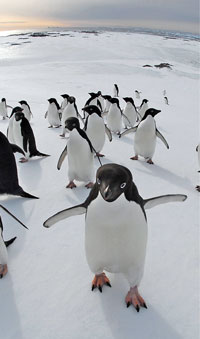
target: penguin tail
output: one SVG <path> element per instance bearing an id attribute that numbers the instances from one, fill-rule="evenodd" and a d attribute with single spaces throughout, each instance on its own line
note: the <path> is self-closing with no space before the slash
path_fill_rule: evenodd
<path id="1" fill-rule="evenodd" d="M 22 196 L 20 197 L 35 199 L 39 199 L 39 197 L 34 196 L 22 190 L 22 191 L 17 194 L 18 195 Z"/>
<path id="2" fill-rule="evenodd" d="M 6 241 L 5 242 L 6 247 L 10 246 L 15 240 L 17 237 L 13 237 L 15 238 L 11 238 L 10 240 Z"/>

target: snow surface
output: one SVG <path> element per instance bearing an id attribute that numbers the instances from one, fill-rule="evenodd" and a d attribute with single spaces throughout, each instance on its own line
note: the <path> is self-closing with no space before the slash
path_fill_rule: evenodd
<path id="1" fill-rule="evenodd" d="M 39 201 L 17 197 L 3 197 L 1 203 L 19 218 L 29 227 L 28 232 L 2 211 L 5 240 L 17 234 L 17 240 L 9 249 L 9 272 L 0 282 L 0 335 L 2 339 L 46 339 L 109 338 L 197 339 L 199 333 L 199 193 L 194 190 L 199 181 L 196 147 L 199 142 L 198 102 L 199 98 L 198 85 L 198 42 L 170 39 L 152 35 L 104 32 L 98 35 L 76 32 L 70 32 L 66 36 L 20 39 L 20 36 L 0 36 L 0 96 L 6 98 L 8 105 L 17 106 L 19 100 L 26 100 L 31 107 L 33 117 L 31 124 L 35 134 L 38 149 L 42 152 L 51 154 L 49 158 L 33 159 L 24 164 L 19 163 L 20 154 L 16 155 L 19 181 L 24 190 L 40 197 Z M 102 295 L 96 290 L 91 293 L 91 283 L 93 276 L 88 267 L 84 251 L 84 216 L 73 217 L 56 225 L 50 229 L 45 229 L 42 225 L 45 220 L 56 212 L 84 201 L 90 192 L 80 183 L 78 188 L 72 190 L 64 188 L 68 182 L 67 173 L 67 159 L 59 172 L 56 167 L 58 159 L 67 141 L 58 137 L 62 129 L 48 129 L 48 122 L 43 118 L 48 106 L 47 98 L 54 97 L 61 103 L 61 94 L 66 93 L 77 97 L 77 105 L 80 111 L 88 97 L 88 92 L 101 90 L 103 94 L 112 94 L 113 83 L 119 84 L 121 108 L 125 107 L 122 96 L 133 96 L 138 107 L 144 97 L 149 100 L 149 106 L 163 110 L 156 118 L 157 127 L 167 140 L 170 146 L 168 151 L 158 138 L 154 159 L 155 165 L 149 165 L 142 160 L 133 162 L 129 159 L 133 154 L 133 134 L 120 139 L 114 135 L 112 143 L 107 140 L 103 151 L 105 155 L 102 163 L 115 162 L 126 166 L 133 172 L 133 177 L 141 195 L 145 198 L 170 193 L 188 194 L 188 199 L 183 203 L 166 204 L 147 211 L 149 230 L 145 273 L 139 290 L 148 305 L 148 310 L 142 309 L 138 314 L 132 306 L 127 310 L 124 299 L 129 289 L 127 281 L 120 275 L 108 274 L 113 288 L 104 287 Z M 142 68 L 146 64 L 152 65 L 167 62 L 173 65 L 171 69 Z M 0 120 L 0 130 L 5 133 L 9 122 Z M 135 99 L 134 94 L 135 89 L 142 91 L 141 100 Z M 166 88 L 169 106 L 164 103 L 163 93 Z M 95 165 L 97 169 L 99 164 L 96 158 Z"/>

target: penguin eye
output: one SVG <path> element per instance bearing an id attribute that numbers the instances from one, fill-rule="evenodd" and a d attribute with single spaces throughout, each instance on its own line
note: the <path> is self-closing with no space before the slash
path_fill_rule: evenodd
<path id="1" fill-rule="evenodd" d="M 121 184 L 120 187 L 122 189 L 126 186 L 126 182 L 125 182 Z"/>
<path id="2" fill-rule="evenodd" d="M 101 182 L 99 178 L 97 178 L 97 183 L 99 186 Z"/>

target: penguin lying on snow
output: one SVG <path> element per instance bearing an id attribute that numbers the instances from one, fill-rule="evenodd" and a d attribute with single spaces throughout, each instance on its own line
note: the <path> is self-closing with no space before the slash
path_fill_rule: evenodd
<path id="1" fill-rule="evenodd" d="M 120 135 L 119 137 L 123 136 L 131 132 L 135 132 L 134 144 L 135 156 L 130 158 L 133 160 L 138 160 L 138 154 L 146 159 L 147 159 L 147 163 L 152 164 L 153 164 L 152 158 L 154 154 L 156 145 L 156 136 L 160 138 L 169 150 L 169 146 L 167 142 L 163 136 L 158 130 L 156 127 L 156 122 L 155 124 L 154 116 L 161 112 L 160 110 L 152 109 L 154 108 L 149 108 L 146 112 L 140 123 L 136 126 L 127 130 Z"/>
<path id="2" fill-rule="evenodd" d="M 95 275 L 92 285 L 92 290 L 98 287 L 101 293 L 104 284 L 111 286 L 109 280 L 103 271 L 105 270 L 112 273 L 122 273 L 126 278 L 130 285 L 130 290 L 126 296 L 125 300 L 128 308 L 132 303 L 139 313 L 140 306 L 147 308 L 144 299 L 139 295 L 138 288 L 143 275 L 146 252 L 147 234 L 147 220 L 145 210 L 164 203 L 176 201 L 184 201 L 188 196 L 179 194 L 159 196 L 148 199 L 143 199 L 139 194 L 136 186 L 132 180 L 132 174 L 126 167 L 116 164 L 106 164 L 99 168 L 96 175 L 96 182 L 87 199 L 81 204 L 64 210 L 47 219 L 43 225 L 48 228 L 63 219 L 73 216 L 82 214 L 86 214 L 85 225 L 85 242 L 86 256 L 90 269 Z"/>
<path id="3" fill-rule="evenodd" d="M 1 218 L 0 216 L 0 279 L 4 277 L 8 271 L 7 264 L 8 260 L 7 255 L 7 249 L 5 249 L 15 241 L 16 237 L 13 238 L 7 241 L 4 241 L 3 236 L 3 224 Z M 28 229 L 25 225 L 10 212 L 4 207 L 1 204 L 0 207 L 10 215 L 24 227 L 27 229 Z"/>
<path id="4" fill-rule="evenodd" d="M 198 159 L 199 169 L 200 167 L 200 144 L 198 144 L 196 148 L 196 150 L 198 153 Z M 196 188 L 197 191 L 200 192 L 200 185 L 197 185 Z M 200 170 L 198 171 L 199 173 L 200 171 Z"/>
<path id="5" fill-rule="evenodd" d="M 10 144 L 8 140 L 4 134 L 0 132 L 0 194 L 6 194 L 15 195 L 27 198 L 31 198 L 38 199 L 38 198 L 24 191 L 21 186 L 19 186 L 18 178 L 17 169 L 15 158 L 13 154 L 13 152 L 18 152 L 23 154 L 24 156 L 24 153 L 22 149 L 16 145 L 12 144 Z"/>

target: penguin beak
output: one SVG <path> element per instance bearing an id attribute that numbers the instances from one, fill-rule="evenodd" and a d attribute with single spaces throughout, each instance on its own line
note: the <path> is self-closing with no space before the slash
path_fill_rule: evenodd
<path id="1" fill-rule="evenodd" d="M 113 189 L 111 189 L 109 185 L 106 185 L 102 183 L 102 185 L 100 187 L 100 192 L 104 200 L 108 202 L 112 202 L 117 199 L 121 192 L 120 193 Z"/>
<path id="2" fill-rule="evenodd" d="M 161 110 L 155 110 L 154 115 L 154 116 L 161 112 Z"/>

